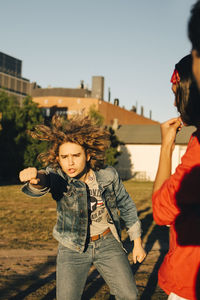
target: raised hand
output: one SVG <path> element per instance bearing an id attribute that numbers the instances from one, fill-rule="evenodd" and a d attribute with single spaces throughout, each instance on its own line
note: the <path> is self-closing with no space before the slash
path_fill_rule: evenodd
<path id="1" fill-rule="evenodd" d="M 28 167 L 30 168 L 27 168 L 23 170 L 19 173 L 19 178 L 21 182 L 29 182 L 34 185 L 37 185 L 40 181 L 40 179 L 36 176 L 38 176 L 38 172 L 36 168 L 32 167 Z"/>
<path id="2" fill-rule="evenodd" d="M 183 127 L 182 122 L 180 117 L 176 118 L 174 118 L 167 121 L 161 124 L 162 145 L 162 146 L 166 146 L 172 148 L 170 149 L 174 150 L 175 142 L 175 140 L 177 132 L 178 131 Z"/>

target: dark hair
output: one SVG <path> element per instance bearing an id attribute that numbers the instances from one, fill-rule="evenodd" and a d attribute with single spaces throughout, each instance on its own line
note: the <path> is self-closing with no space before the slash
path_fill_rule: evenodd
<path id="1" fill-rule="evenodd" d="M 191 55 L 187 55 L 178 62 L 175 66 L 175 68 L 178 72 L 180 77 L 180 81 L 177 85 L 176 96 L 176 102 L 177 108 L 180 113 L 182 119 L 185 124 L 189 125 L 193 125 L 198 127 L 200 124 L 200 98 L 198 89 L 195 81 L 193 77 L 192 68 L 192 57 Z"/>
<path id="2" fill-rule="evenodd" d="M 192 44 L 193 50 L 194 48 L 197 52 L 199 57 L 200 55 L 200 1 L 197 1 L 195 5 L 193 6 L 191 10 L 191 15 L 188 24 L 188 35 L 190 40 Z"/>

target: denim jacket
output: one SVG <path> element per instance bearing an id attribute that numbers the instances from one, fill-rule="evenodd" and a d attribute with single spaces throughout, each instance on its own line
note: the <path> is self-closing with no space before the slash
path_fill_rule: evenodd
<path id="1" fill-rule="evenodd" d="M 25 184 L 22 189 L 23 192 L 32 197 L 38 197 L 44 195 L 49 191 L 52 195 L 53 199 L 57 201 L 57 224 L 54 226 L 53 233 L 54 238 L 59 241 L 63 245 L 79 252 L 83 252 L 85 247 L 88 230 L 88 197 L 86 185 L 84 182 L 68 176 L 59 168 L 57 170 L 47 167 L 46 172 L 48 179 L 48 186 L 42 190 L 30 187 L 29 184 Z M 127 228 L 131 240 L 133 240 L 141 235 L 141 229 L 140 222 L 137 215 L 137 209 L 132 199 L 125 189 L 120 179 L 116 170 L 112 167 L 108 167 L 95 172 L 96 177 L 102 197 L 108 212 L 113 221 L 119 240 L 121 236 L 120 218 L 122 218 Z"/>

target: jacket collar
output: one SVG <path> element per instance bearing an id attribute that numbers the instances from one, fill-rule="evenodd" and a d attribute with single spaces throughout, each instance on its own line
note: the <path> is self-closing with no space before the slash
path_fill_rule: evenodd
<path id="1" fill-rule="evenodd" d="M 65 180 L 69 183 L 76 181 L 77 181 L 77 179 L 69 177 L 64 171 L 63 173 L 63 171 L 59 166 L 56 170 L 59 175 Z"/>
<path id="2" fill-rule="evenodd" d="M 98 183 L 98 185 L 102 188 L 104 188 L 112 183 L 113 179 L 109 176 L 105 176 L 104 169 L 100 169 L 99 171 L 92 171 L 95 173 L 96 179 Z M 63 171 L 59 166 L 56 170 L 57 173 L 65 180 L 70 184 L 71 183 L 77 182 L 81 182 L 81 181 L 75 178 L 72 178 L 65 173 Z"/>

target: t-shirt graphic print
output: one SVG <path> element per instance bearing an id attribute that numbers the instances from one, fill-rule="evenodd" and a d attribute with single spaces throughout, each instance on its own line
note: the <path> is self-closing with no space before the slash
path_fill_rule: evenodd
<path id="1" fill-rule="evenodd" d="M 88 185 L 89 191 L 89 200 L 90 220 L 90 236 L 93 236 L 99 234 L 103 232 L 109 227 L 110 219 L 108 212 L 102 199 L 98 184 L 95 177 L 95 176 L 94 172 L 88 179 L 86 183 Z"/>

